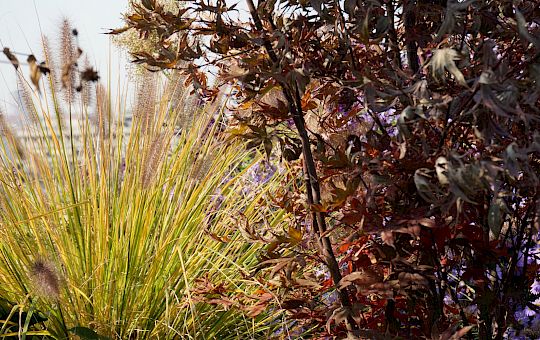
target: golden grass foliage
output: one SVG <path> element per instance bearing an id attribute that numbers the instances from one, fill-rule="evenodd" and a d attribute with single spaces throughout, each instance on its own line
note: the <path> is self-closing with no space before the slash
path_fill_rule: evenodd
<path id="1" fill-rule="evenodd" d="M 193 299 L 193 289 L 198 279 L 206 278 L 247 296 L 260 287 L 246 275 L 256 266 L 258 246 L 245 244 L 233 223 L 240 213 L 248 222 L 260 218 L 261 212 L 257 204 L 277 181 L 259 185 L 247 194 L 240 189 L 245 171 L 260 158 L 247 152 L 242 144 L 227 142 L 219 131 L 221 107 L 213 106 L 197 108 L 187 126 L 184 112 L 171 109 L 169 93 L 164 93 L 167 86 L 157 79 L 155 83 L 155 110 L 134 117 L 132 129 L 124 127 L 127 115 L 124 94 L 111 101 L 109 92 L 101 85 L 97 86 L 96 103 L 91 106 L 71 91 L 67 97 L 73 119 L 67 124 L 62 124 L 61 106 L 54 80 L 49 79 L 49 90 L 24 102 L 40 118 L 26 121 L 24 134 L 33 136 L 22 144 L 9 129 L 4 128 L 0 148 L 0 296 L 15 306 L 6 320 L 0 322 L 0 335 L 48 335 L 59 340 L 81 333 L 81 329 L 112 338 L 124 339 L 191 338 L 197 339 L 268 338 L 280 325 L 272 314 L 262 313 L 252 319 L 239 309 L 209 305 Z M 47 321 L 35 325 L 31 332 L 22 311 L 46 317 Z M 281 214 L 269 214 L 264 218 L 274 227 L 283 221 Z M 209 219 L 210 212 L 220 218 Z M 227 242 L 218 242 L 216 235 Z"/>

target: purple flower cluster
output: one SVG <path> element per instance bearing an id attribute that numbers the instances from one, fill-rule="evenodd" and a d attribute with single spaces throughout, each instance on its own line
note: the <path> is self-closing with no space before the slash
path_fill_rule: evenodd
<path id="1" fill-rule="evenodd" d="M 536 278 L 531 286 L 531 293 L 535 295 L 540 295 L 540 281 L 537 279 Z"/>
<path id="2" fill-rule="evenodd" d="M 268 162 L 263 160 L 259 162 L 253 166 L 248 170 L 246 178 L 252 183 L 258 185 L 267 183 L 274 175 L 277 169 L 275 165 L 273 165 Z"/>
<path id="3" fill-rule="evenodd" d="M 526 305 L 517 310 L 514 314 L 515 319 L 520 324 L 515 327 L 510 327 L 505 334 L 505 339 L 540 339 L 540 313 Z M 537 298 L 532 304 L 537 307 L 540 307 L 540 298 Z"/>
<path id="4" fill-rule="evenodd" d="M 523 303 L 525 304 L 520 305 L 514 314 L 514 317 L 518 324 L 508 329 L 505 335 L 505 339 L 540 339 L 540 277 L 538 272 L 537 275 L 530 287 L 530 294 L 536 298 L 531 304 Z M 532 264 L 533 263 L 540 264 L 540 246 L 539 242 L 540 235 L 536 235 L 534 239 L 535 243 L 529 250 L 527 254 L 527 264 Z M 518 259 L 517 268 L 523 270 L 526 255 L 521 252 Z"/>

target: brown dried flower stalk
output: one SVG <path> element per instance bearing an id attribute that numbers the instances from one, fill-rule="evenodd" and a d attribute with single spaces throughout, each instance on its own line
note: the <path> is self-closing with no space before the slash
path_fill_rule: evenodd
<path id="1" fill-rule="evenodd" d="M 89 106 L 93 99 L 93 82 L 89 81 L 81 81 L 80 85 L 81 99 L 82 102 L 84 106 Z M 83 66 L 85 70 L 91 69 L 91 66 L 87 56 L 85 56 L 84 59 Z"/>
<path id="2" fill-rule="evenodd" d="M 19 90 L 19 95 L 20 101 L 16 104 L 20 105 L 20 109 L 29 116 L 30 120 L 35 123 L 39 122 L 39 117 L 35 106 L 32 98 L 31 91 L 26 81 L 19 72 L 17 79 L 17 86 Z"/>
<path id="3" fill-rule="evenodd" d="M 75 66 L 77 60 L 80 55 L 80 49 L 78 49 L 74 40 L 74 32 L 68 19 L 64 19 L 62 23 L 60 38 L 60 60 L 62 68 L 61 79 L 62 87 L 64 91 L 64 98 L 67 103 L 72 103 L 74 98 L 76 83 L 77 79 L 76 78 Z"/>
<path id="4" fill-rule="evenodd" d="M 60 277 L 56 269 L 52 264 L 47 261 L 41 260 L 36 260 L 30 267 L 30 279 L 34 289 L 37 295 L 44 298 L 56 300 L 60 297 Z"/>
<path id="5" fill-rule="evenodd" d="M 99 134 L 101 138 L 108 137 L 109 133 L 110 99 L 107 90 L 100 82 L 96 86 L 96 111 L 97 111 L 95 116 L 97 120 L 97 126 L 99 130 Z"/>
<path id="6" fill-rule="evenodd" d="M 43 56 L 44 54 L 45 61 L 48 66 L 50 70 L 49 76 L 52 82 L 54 88 L 50 90 L 58 91 L 60 88 L 60 83 L 58 78 L 58 74 L 56 61 L 52 53 L 48 37 L 44 36 L 43 35 L 42 40 Z"/>
<path id="7" fill-rule="evenodd" d="M 152 127 L 153 119 L 155 113 L 157 88 L 156 83 L 157 79 L 155 73 L 145 72 L 139 77 L 136 92 L 136 97 L 133 118 L 139 122 L 141 127 L 141 131 L 145 134 L 148 134 Z"/>
<path id="8" fill-rule="evenodd" d="M 164 157 L 167 145 L 165 135 L 160 133 L 159 135 L 155 136 L 147 149 L 144 157 L 142 173 L 142 187 L 146 189 L 150 186 L 156 177 L 158 173 L 159 168 Z"/>
<path id="9" fill-rule="evenodd" d="M 9 125 L 6 121 L 4 116 L 0 111 L 0 135 L 4 137 L 10 143 L 13 148 L 13 151 L 17 153 L 18 159 L 23 160 L 26 158 L 26 154 L 25 154 L 23 145 L 22 145 L 17 137 L 13 132 Z"/>
<path id="10" fill-rule="evenodd" d="M 167 86 L 165 92 L 166 95 L 169 100 L 171 110 L 175 111 L 180 108 L 185 101 L 186 92 L 186 86 L 184 86 L 185 78 L 179 71 L 173 70 L 168 77 Z"/>

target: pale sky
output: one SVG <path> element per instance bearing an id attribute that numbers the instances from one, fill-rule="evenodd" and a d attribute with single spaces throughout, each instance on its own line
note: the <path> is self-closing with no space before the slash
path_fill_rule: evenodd
<path id="1" fill-rule="evenodd" d="M 126 58 L 121 55 L 110 41 L 110 36 L 102 34 L 112 28 L 122 27 L 122 13 L 127 7 L 128 0 L 0 0 L 0 50 L 4 47 L 8 47 L 13 51 L 24 53 L 34 53 L 39 61 L 43 60 L 41 44 L 41 32 L 48 37 L 52 46 L 58 42 L 58 34 L 63 16 L 67 17 L 79 32 L 79 43 L 91 62 L 98 70 L 103 80 L 107 78 L 109 64 L 112 70 L 111 74 L 112 84 L 116 83 L 119 76 L 122 80 L 125 76 Z M 0 63 L 0 110 L 11 115 L 16 111 L 11 93 L 16 90 L 15 72 L 12 64 Z M 0 61 L 8 61 L 2 52 L 0 53 Z M 29 72 L 24 64 L 22 68 L 25 75 Z M 25 61 L 26 57 L 18 56 L 21 62 Z"/>
<path id="2" fill-rule="evenodd" d="M 113 28 L 123 27 L 122 14 L 127 8 L 128 0 L 0 0 L 0 112 L 13 118 L 19 115 L 15 99 L 13 94 L 17 89 L 15 70 L 1 51 L 5 46 L 14 52 L 35 54 L 38 62 L 43 61 L 41 42 L 41 33 L 49 38 L 52 50 L 56 46 L 63 17 L 67 17 L 79 33 L 79 43 L 81 47 L 93 66 L 97 68 L 102 81 L 110 79 L 113 98 L 118 90 L 116 85 L 119 81 L 124 86 L 129 83 L 127 79 L 128 56 L 111 43 L 109 35 L 103 34 Z M 244 0 L 225 0 L 229 5 L 239 2 L 238 7 L 240 17 L 245 21 L 249 17 Z M 26 56 L 17 55 L 20 62 L 24 63 L 20 68 L 28 79 L 28 67 L 25 63 Z M 111 72 L 107 72 L 110 66 Z"/>

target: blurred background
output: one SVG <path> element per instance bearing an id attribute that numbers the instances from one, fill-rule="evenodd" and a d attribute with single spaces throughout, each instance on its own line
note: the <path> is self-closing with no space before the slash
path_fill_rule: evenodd
<path id="1" fill-rule="evenodd" d="M 2 1 L 0 8 L 0 48 L 8 47 L 13 52 L 34 54 L 39 62 L 43 59 L 43 52 L 41 48 L 41 35 L 49 37 L 53 51 L 59 43 L 58 38 L 63 19 L 68 18 L 79 33 L 79 43 L 91 65 L 96 67 L 104 82 L 108 81 L 102 77 L 109 77 L 112 84 L 111 88 L 113 96 L 118 89 L 115 85 L 119 80 L 123 83 L 126 76 L 127 58 L 125 52 L 119 52 L 111 41 L 111 37 L 105 33 L 112 28 L 122 27 L 122 13 L 127 9 L 127 1 L 117 0 L 102 0 L 84 1 L 62 0 L 20 0 L 16 1 Z M 18 120 L 19 111 L 16 104 L 20 101 L 15 70 L 2 53 L 0 60 L 0 110 L 9 123 L 16 124 Z M 25 63 L 26 57 L 18 55 L 24 75 L 28 74 L 28 67 Z"/>

